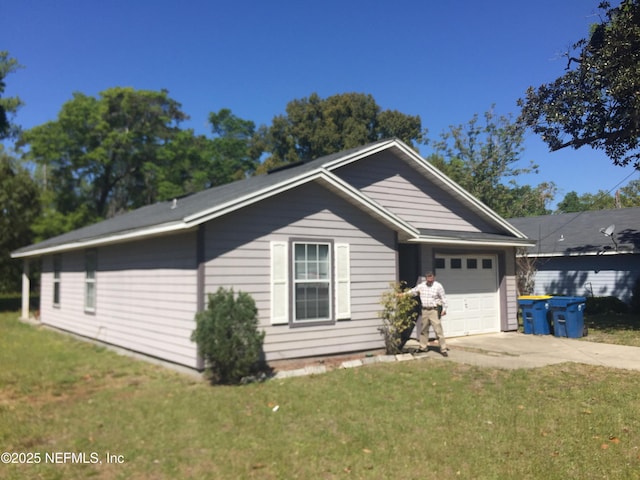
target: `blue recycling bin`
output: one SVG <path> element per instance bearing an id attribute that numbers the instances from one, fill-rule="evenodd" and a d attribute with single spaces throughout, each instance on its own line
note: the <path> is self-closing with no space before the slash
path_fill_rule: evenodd
<path id="1" fill-rule="evenodd" d="M 555 296 L 548 300 L 551 309 L 554 327 L 554 336 L 558 337 L 577 338 L 583 337 L 584 333 L 584 311 L 586 303 L 586 297 Z"/>
<path id="2" fill-rule="evenodd" d="M 553 297 L 546 295 L 540 296 L 522 296 L 518 297 L 518 303 L 522 313 L 524 334 L 547 335 L 551 333 L 550 328 L 550 323 L 548 315 L 549 309 L 549 300 Z"/>

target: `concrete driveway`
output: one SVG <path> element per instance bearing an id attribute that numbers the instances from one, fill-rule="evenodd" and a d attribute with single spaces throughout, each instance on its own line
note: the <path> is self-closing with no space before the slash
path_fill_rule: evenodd
<path id="1" fill-rule="evenodd" d="M 448 359 L 461 363 L 505 369 L 534 368 L 566 362 L 572 362 L 623 369 L 640 370 L 640 348 L 592 342 L 568 338 L 561 338 L 550 335 L 531 335 L 515 332 L 500 333 L 452 338 L 446 340 L 450 350 Z"/>

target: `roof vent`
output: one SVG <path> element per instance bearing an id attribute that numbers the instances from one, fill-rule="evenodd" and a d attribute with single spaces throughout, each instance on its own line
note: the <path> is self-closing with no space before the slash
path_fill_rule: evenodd
<path id="1" fill-rule="evenodd" d="M 171 209 L 175 209 L 177 206 L 177 198 L 174 198 L 172 202 Z"/>

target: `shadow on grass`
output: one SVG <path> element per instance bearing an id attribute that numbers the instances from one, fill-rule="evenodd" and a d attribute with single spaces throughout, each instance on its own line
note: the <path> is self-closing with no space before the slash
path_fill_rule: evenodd
<path id="1" fill-rule="evenodd" d="M 610 313 L 606 314 L 594 314 L 586 315 L 584 319 L 585 325 L 589 328 L 608 331 L 619 330 L 623 330 L 640 331 L 640 314 L 616 313 Z"/>

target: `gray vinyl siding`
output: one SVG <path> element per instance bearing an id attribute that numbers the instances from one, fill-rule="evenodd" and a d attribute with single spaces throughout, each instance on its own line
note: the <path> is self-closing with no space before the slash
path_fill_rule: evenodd
<path id="1" fill-rule="evenodd" d="M 88 314 L 84 310 L 84 251 L 62 253 L 61 298 L 59 307 L 53 307 L 52 256 L 44 257 L 42 278 L 41 317 L 43 323 L 93 339 L 191 367 L 196 367 L 197 348 L 189 339 L 195 326 L 194 317 L 196 310 L 196 233 L 190 233 L 97 248 L 98 267 L 96 275 L 96 311 Z"/>
<path id="2" fill-rule="evenodd" d="M 503 311 L 502 327 L 504 331 L 515 331 L 518 327 L 518 320 L 517 315 L 518 311 L 517 296 L 517 284 L 515 258 L 515 253 L 514 249 L 507 249 L 504 256 L 505 260 L 505 275 L 502 281 L 504 284 L 504 291 L 501 285 L 501 295 L 504 296 L 501 300 Z"/>
<path id="3" fill-rule="evenodd" d="M 426 178 L 424 174 L 403 161 L 399 161 L 394 155 L 388 152 L 383 152 L 343 167 L 334 172 L 340 177 L 418 229 L 435 229 L 477 232 L 496 232 L 487 223 L 474 214 L 451 195 L 440 188 Z"/>
<path id="4" fill-rule="evenodd" d="M 614 296 L 627 303 L 631 301 L 633 287 L 640 277 L 640 255 L 622 255 L 616 255 L 561 257 L 539 258 L 536 263 L 537 272 L 535 278 L 534 293 L 539 295 L 544 294 L 553 294 L 575 296 Z"/>
<path id="5" fill-rule="evenodd" d="M 206 227 L 205 238 L 206 251 L 205 292 L 214 292 L 220 287 L 230 287 L 250 293 L 256 302 L 261 327 L 266 333 L 264 348 L 267 360 L 275 360 L 382 348 L 384 344 L 377 329 L 380 324 L 378 316 L 380 296 L 396 278 L 395 233 L 344 200 L 314 182 L 294 189 L 233 214 L 209 222 Z M 348 243 L 350 247 L 351 289 L 351 319 L 340 321 L 328 326 L 306 326 L 292 328 L 288 325 L 271 325 L 270 312 L 270 241 L 288 241 L 293 238 L 331 240 L 337 243 Z"/>

